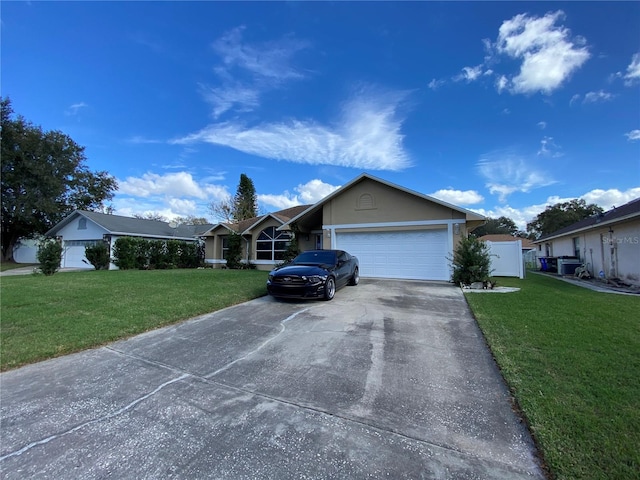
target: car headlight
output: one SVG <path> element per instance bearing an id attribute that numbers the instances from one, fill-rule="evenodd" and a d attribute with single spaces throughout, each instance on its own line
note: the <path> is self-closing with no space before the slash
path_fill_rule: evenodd
<path id="1" fill-rule="evenodd" d="M 325 281 L 326 280 L 326 276 L 314 275 L 307 277 L 307 281 L 312 284 L 317 284 Z"/>
<path id="2" fill-rule="evenodd" d="M 273 275 L 269 275 L 268 277 L 268 281 L 271 282 L 273 281 Z"/>

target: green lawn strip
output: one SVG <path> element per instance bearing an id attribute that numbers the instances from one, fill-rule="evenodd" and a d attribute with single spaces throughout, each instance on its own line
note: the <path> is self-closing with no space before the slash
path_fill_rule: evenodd
<path id="1" fill-rule="evenodd" d="M 599 293 L 545 276 L 530 274 L 526 280 L 501 278 L 498 285 L 521 287 L 520 292 L 504 294 L 469 293 L 465 296 L 527 421 L 554 478 L 565 479 L 640 479 L 640 379 L 640 325 L 638 314 L 640 310 L 640 297 Z"/>
<path id="2" fill-rule="evenodd" d="M 232 270 L 195 269 L 187 270 L 125 271 L 95 271 L 58 273 L 52 276 L 32 275 L 3 277 L 0 283 L 1 300 L 0 317 L 0 364 L 3 371 L 29 363 L 98 346 L 202 314 L 214 311 L 264 295 L 267 272 L 252 270 Z"/>

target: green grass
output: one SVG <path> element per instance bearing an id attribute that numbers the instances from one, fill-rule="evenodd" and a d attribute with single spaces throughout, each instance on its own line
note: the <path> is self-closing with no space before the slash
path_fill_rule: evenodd
<path id="1" fill-rule="evenodd" d="M 498 285 L 520 287 L 522 291 L 505 294 L 467 293 L 466 297 L 542 453 L 553 479 L 639 479 L 640 473 L 640 297 L 599 293 L 542 275 L 530 274 L 526 280 L 501 278 Z"/>
<path id="2" fill-rule="evenodd" d="M 95 271 L 58 273 L 52 276 L 34 275 L 3 277 L 0 282 L 0 367 L 3 371 L 29 363 L 94 347 L 195 316 L 227 307 L 266 294 L 267 272 L 252 270 L 234 270 L 195 269 L 187 270 L 125 271 Z"/>

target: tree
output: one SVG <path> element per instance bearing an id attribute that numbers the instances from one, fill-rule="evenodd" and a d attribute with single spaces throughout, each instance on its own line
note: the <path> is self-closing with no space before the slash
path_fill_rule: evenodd
<path id="1" fill-rule="evenodd" d="M 594 204 L 587 205 L 584 199 L 574 199 L 568 202 L 560 203 L 548 207 L 533 220 L 527 224 L 527 232 L 530 232 L 536 239 L 554 232 L 588 217 L 605 212 L 602 208 Z"/>
<path id="2" fill-rule="evenodd" d="M 73 211 L 77 209 L 99 211 L 105 208 L 104 201 L 113 199 L 113 193 L 117 187 L 116 180 L 105 171 L 91 172 L 85 164 L 84 148 L 75 143 L 71 138 L 59 131 L 43 131 L 40 126 L 35 126 L 20 116 L 13 118 L 13 112 L 9 98 L 1 98 L 1 203 L 1 239 L 2 261 L 12 261 L 14 245 L 20 238 L 43 234 Z"/>
<path id="3" fill-rule="evenodd" d="M 257 198 L 255 188 L 252 180 L 248 176 L 243 173 L 240 177 L 240 181 L 233 202 L 233 219 L 237 222 L 255 217 L 257 216 Z"/>
<path id="4" fill-rule="evenodd" d="M 490 217 L 486 223 L 473 230 L 472 234 L 478 238 L 490 234 L 506 234 L 514 236 L 517 236 L 519 232 L 517 227 L 514 221 L 507 217 L 502 216 L 496 219 Z"/>
<path id="5" fill-rule="evenodd" d="M 233 223 L 233 203 L 231 199 L 219 201 L 217 202 L 213 201 L 208 205 L 208 209 L 212 216 L 217 220 L 221 222 L 229 223 Z"/>
<path id="6" fill-rule="evenodd" d="M 190 215 L 183 217 L 177 217 L 173 220 L 178 224 L 183 225 L 205 225 L 210 223 L 207 218 L 201 217 L 197 217 Z"/>
<path id="7" fill-rule="evenodd" d="M 140 214 L 133 214 L 134 218 L 145 220 L 150 220 L 163 222 L 167 223 L 167 218 L 165 217 L 161 214 L 154 212 L 146 212 L 148 213 Z"/>

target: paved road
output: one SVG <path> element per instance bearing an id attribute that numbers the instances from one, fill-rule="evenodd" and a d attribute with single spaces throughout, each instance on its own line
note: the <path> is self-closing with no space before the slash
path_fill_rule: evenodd
<path id="1" fill-rule="evenodd" d="M 77 478 L 362 479 L 366 478 L 491 479 L 543 478 L 529 434 L 513 413 L 507 392 L 459 289 L 443 284 L 365 280 L 358 286 L 341 289 L 332 302 L 279 302 L 267 297 L 100 348 L 0 374 L 1 428 L 0 468 L 3 478 Z"/>

